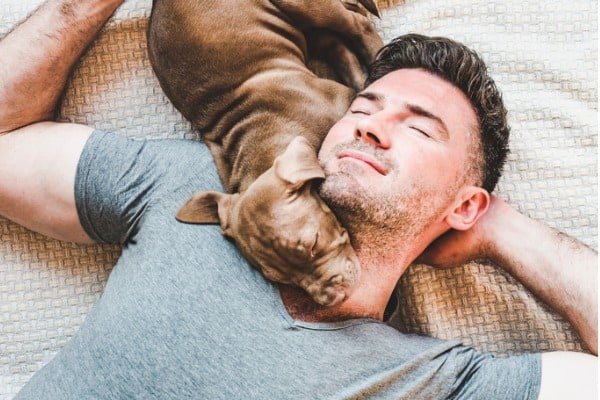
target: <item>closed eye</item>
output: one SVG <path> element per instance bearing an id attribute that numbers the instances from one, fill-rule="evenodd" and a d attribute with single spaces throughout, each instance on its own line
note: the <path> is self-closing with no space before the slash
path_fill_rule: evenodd
<path id="1" fill-rule="evenodd" d="M 356 114 L 369 115 L 369 113 L 365 111 L 361 110 L 351 110 L 349 111 L 353 114 Z"/>
<path id="2" fill-rule="evenodd" d="M 412 126 L 410 128 L 423 135 L 429 138 L 431 138 L 431 136 L 426 132 L 416 127 Z"/>

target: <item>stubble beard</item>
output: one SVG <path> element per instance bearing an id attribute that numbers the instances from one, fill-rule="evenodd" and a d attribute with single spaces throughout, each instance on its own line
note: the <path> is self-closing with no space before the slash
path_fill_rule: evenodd
<path id="1" fill-rule="evenodd" d="M 413 240 L 426 230 L 440 214 L 446 202 L 446 193 L 426 189 L 418 184 L 418 180 L 414 179 L 398 192 L 386 194 L 369 192 L 356 180 L 364 175 L 353 173 L 354 168 L 363 168 L 362 166 L 347 164 L 344 168 L 327 175 L 319 188 L 319 194 L 325 202 L 332 210 L 348 231 L 355 247 L 377 247 L 384 248 L 392 243 L 403 243 L 408 248 Z M 357 150 L 365 151 L 381 160 L 374 151 L 366 151 L 364 147 Z M 344 145 L 343 149 L 362 147 Z M 332 154 L 337 154 L 341 149 L 333 148 Z M 395 172 L 394 168 L 388 164 L 391 174 Z"/>
<path id="2" fill-rule="evenodd" d="M 326 177 L 319 190 L 320 195 L 348 230 L 352 239 L 358 245 L 368 243 L 378 245 L 390 242 L 390 238 L 408 240 L 415 237 L 425 229 L 426 222 L 422 215 L 411 206 L 415 199 L 401 194 L 393 195 L 376 196 L 365 192 L 356 182 L 354 177 L 344 172 L 340 172 Z"/>

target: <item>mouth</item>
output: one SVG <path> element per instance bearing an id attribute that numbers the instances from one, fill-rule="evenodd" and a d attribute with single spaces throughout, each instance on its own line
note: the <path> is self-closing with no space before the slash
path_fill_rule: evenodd
<path id="1" fill-rule="evenodd" d="M 340 159 L 347 158 L 351 158 L 362 162 L 368 165 L 380 174 L 385 176 L 388 172 L 387 168 L 386 168 L 375 158 L 365 153 L 353 150 L 345 150 L 337 154 L 337 158 Z"/>

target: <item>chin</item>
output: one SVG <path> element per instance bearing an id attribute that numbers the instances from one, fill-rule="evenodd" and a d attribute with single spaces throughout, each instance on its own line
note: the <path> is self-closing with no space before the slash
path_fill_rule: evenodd
<path id="1" fill-rule="evenodd" d="M 319 188 L 319 194 L 325 202 L 334 212 L 337 216 L 341 219 L 349 214 L 359 211 L 369 202 L 365 195 L 365 191 L 360 182 L 355 176 L 344 172 L 337 172 L 326 177 Z"/>
<path id="2" fill-rule="evenodd" d="M 319 191 L 322 196 L 327 196 L 332 198 L 336 198 L 340 196 L 346 196 L 348 191 L 352 191 L 355 192 L 360 185 L 360 182 L 352 175 L 339 171 L 332 174 L 326 174 L 326 177 L 321 184 L 319 188 Z"/>

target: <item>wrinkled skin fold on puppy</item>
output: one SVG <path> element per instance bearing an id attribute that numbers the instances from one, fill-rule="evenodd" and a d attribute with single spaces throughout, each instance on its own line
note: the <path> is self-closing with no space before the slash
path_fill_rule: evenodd
<path id="1" fill-rule="evenodd" d="M 275 163 L 242 193 L 230 194 L 211 191 L 198 192 L 184 204 L 177 214 L 177 219 L 182 222 L 201 224 L 219 223 L 225 236 L 233 239 L 246 258 L 270 280 L 300 286 L 319 304 L 326 306 L 336 305 L 344 301 L 352 292 L 360 277 L 360 264 L 350 242 L 347 231 L 342 227 L 330 209 L 313 190 L 314 183 L 325 177 L 313 148 L 304 137 L 298 136 L 291 141 L 283 154 L 276 158 Z"/>

